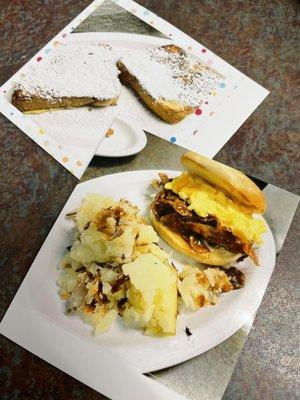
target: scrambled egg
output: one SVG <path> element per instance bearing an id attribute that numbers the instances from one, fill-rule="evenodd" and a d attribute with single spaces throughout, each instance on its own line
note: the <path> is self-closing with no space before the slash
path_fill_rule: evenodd
<path id="1" fill-rule="evenodd" d="M 217 217 L 222 226 L 230 229 L 232 233 L 246 243 L 261 243 L 261 236 L 266 230 L 264 221 L 255 218 L 251 215 L 247 214 L 243 208 L 229 198 L 222 192 L 216 189 L 201 179 L 188 173 L 182 173 L 180 176 L 175 178 L 170 182 L 165 185 L 165 189 L 170 189 L 189 204 L 189 209 L 194 211 L 201 217 L 213 216 Z"/>

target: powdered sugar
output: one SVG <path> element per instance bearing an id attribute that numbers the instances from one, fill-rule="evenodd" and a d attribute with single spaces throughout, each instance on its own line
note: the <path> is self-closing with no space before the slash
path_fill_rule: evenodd
<path id="1" fill-rule="evenodd" d="M 109 46 L 98 44 L 80 44 L 71 43 L 67 44 L 62 44 L 54 48 L 48 57 L 39 63 L 33 66 L 17 85 L 15 89 L 21 89 L 30 96 L 34 94 L 49 100 L 62 97 L 90 97 L 99 100 L 111 99 L 119 96 L 120 90 L 120 83 L 118 77 L 118 70 L 116 66 L 116 57 Z"/>
<path id="2" fill-rule="evenodd" d="M 156 100 L 167 100 L 176 101 L 189 106 L 196 107 L 201 105 L 218 85 L 223 77 L 200 61 L 187 54 L 179 48 L 179 52 L 173 52 L 167 51 L 164 47 L 139 50 L 134 50 L 121 57 L 121 61 L 130 73 L 137 78 L 144 89 Z"/>

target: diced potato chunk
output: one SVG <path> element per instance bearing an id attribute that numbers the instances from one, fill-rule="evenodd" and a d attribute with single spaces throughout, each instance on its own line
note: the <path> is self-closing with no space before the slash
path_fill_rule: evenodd
<path id="1" fill-rule="evenodd" d="M 181 296 L 183 304 L 190 310 L 195 310 L 208 305 L 214 305 L 218 300 L 218 295 L 222 292 L 226 292 L 232 290 L 232 286 L 225 272 L 217 268 L 208 268 L 202 271 L 198 267 L 185 266 L 184 270 L 179 274 L 178 289 Z"/>
<path id="2" fill-rule="evenodd" d="M 128 295 L 130 308 L 123 315 L 124 320 L 130 325 L 133 319 L 136 323 L 140 322 L 139 326 L 145 329 L 146 334 L 156 335 L 167 334 L 175 334 L 176 330 L 177 300 L 177 271 L 168 263 L 164 263 L 158 258 L 151 254 L 146 254 L 141 256 L 136 261 L 123 265 L 123 270 L 124 274 L 129 276 L 132 287 L 129 291 Z"/>

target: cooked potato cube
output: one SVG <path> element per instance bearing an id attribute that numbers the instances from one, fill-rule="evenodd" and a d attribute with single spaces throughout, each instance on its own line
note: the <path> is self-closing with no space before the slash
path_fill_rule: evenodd
<path id="1" fill-rule="evenodd" d="M 130 282 L 132 286 L 127 295 L 129 303 L 133 310 L 130 308 L 124 312 L 123 319 L 131 326 L 132 320 L 141 327 L 144 328 L 146 334 L 156 335 L 169 334 L 175 334 L 176 330 L 177 300 L 177 271 L 168 263 L 164 263 L 158 258 L 151 254 L 147 254 L 140 256 L 136 261 L 123 265 L 123 270 L 124 274 L 129 276 Z"/>
<path id="2" fill-rule="evenodd" d="M 186 308 L 193 310 L 195 310 L 208 305 L 214 305 L 218 300 L 218 295 L 222 292 L 226 292 L 232 290 L 232 286 L 225 272 L 217 268 L 208 268 L 202 271 L 198 267 L 185 266 L 183 271 L 179 274 L 178 288 L 182 301 Z"/>

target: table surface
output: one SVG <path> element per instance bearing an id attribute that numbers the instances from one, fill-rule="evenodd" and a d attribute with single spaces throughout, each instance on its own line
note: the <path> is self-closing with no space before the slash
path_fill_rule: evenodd
<path id="1" fill-rule="evenodd" d="M 299 172 L 296 168 L 299 151 L 299 113 L 296 102 L 297 60 L 296 42 L 297 38 L 297 14 L 299 7 L 296 1 L 278 0 L 271 2 L 252 0 L 245 2 L 230 0 L 201 1 L 193 0 L 178 1 L 138 0 L 141 4 L 184 31 L 269 90 L 271 94 L 243 125 L 217 155 L 216 159 L 240 169 L 251 175 L 299 194 Z M 0 262 L 2 274 L 0 289 L 0 317 L 1 319 L 57 216 L 78 181 L 11 123 L 1 116 L 0 121 L 1 171 L 0 169 L 2 241 Z M 224 399 L 296 399 L 299 394 L 296 388 L 299 380 L 297 326 L 298 318 L 296 310 L 297 296 L 298 258 L 297 239 L 299 235 L 299 211 L 291 228 L 251 331 L 225 394 Z M 45 2 L 41 0 L 2 0 L 0 19 L 0 83 L 4 83 L 15 72 L 40 48 L 91 2 L 86 0 L 58 0 L 54 2 Z M 4 399 L 79 399 L 83 398 L 98 399 L 100 395 L 1 336 L 0 397 Z M 95 169 L 100 162 L 95 160 L 91 168 Z"/>

